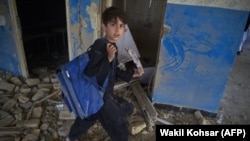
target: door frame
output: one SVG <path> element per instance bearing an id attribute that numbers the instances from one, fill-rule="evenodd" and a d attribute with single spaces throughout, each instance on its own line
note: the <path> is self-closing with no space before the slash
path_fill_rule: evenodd
<path id="1" fill-rule="evenodd" d="M 12 26 L 13 28 L 13 34 L 16 46 L 17 54 L 18 57 L 21 74 L 22 76 L 26 78 L 29 77 L 27 62 L 24 50 L 23 40 L 21 26 L 20 21 L 17 10 L 16 0 L 8 0 L 10 12 Z M 70 41 L 70 30 L 69 32 L 70 26 L 70 13 L 69 0 L 65 0 L 66 18 L 67 33 L 68 47 L 68 54 L 71 55 L 72 55 L 72 53 Z M 72 56 L 69 56 L 69 58 L 72 58 Z"/>
<path id="2" fill-rule="evenodd" d="M 21 75 L 27 78 L 28 76 L 29 78 L 29 73 L 27 67 L 26 58 L 25 56 L 23 43 L 21 31 L 21 27 L 19 18 L 16 5 L 16 0 L 8 0 L 10 12 L 11 21 L 13 29 L 13 34 L 16 46 L 17 54 L 19 62 L 20 72 L 21 70 Z"/>

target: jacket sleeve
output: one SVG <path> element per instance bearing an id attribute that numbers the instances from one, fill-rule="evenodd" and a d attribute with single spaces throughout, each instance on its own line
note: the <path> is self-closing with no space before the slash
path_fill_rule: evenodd
<path id="1" fill-rule="evenodd" d="M 105 79 L 108 74 L 108 73 L 112 68 L 112 63 L 109 62 L 107 57 L 106 44 L 105 42 L 99 39 L 98 38 L 90 48 L 89 52 L 88 50 L 89 57 L 89 61 L 86 68 L 84 72 L 87 76 L 91 77 L 96 76 L 97 81 L 99 85 L 102 85 L 105 80 Z"/>

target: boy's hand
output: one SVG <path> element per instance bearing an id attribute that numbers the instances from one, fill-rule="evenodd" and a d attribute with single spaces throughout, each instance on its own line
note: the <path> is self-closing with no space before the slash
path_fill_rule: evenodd
<path id="1" fill-rule="evenodd" d="M 138 70 L 134 72 L 136 73 L 133 74 L 133 77 L 138 77 L 143 75 L 144 73 L 144 69 L 141 67 L 137 69 Z"/>
<path id="2" fill-rule="evenodd" d="M 107 43 L 106 49 L 108 53 L 108 58 L 109 62 L 112 62 L 113 58 L 114 60 L 115 54 L 117 51 L 116 47 L 111 43 Z"/>
<path id="3" fill-rule="evenodd" d="M 140 76 L 144 74 L 144 70 L 141 66 L 139 69 L 138 67 L 138 73 Z"/>

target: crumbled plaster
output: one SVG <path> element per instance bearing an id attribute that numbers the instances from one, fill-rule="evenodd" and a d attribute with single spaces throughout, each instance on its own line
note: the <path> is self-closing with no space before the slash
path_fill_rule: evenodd
<path id="1" fill-rule="evenodd" d="M 70 14 L 77 14 L 79 15 L 79 19 L 78 23 L 74 24 L 75 25 L 70 25 L 70 34 L 71 38 L 70 42 L 73 48 L 71 49 L 73 50 L 72 55 L 74 57 L 83 52 L 87 50 L 88 47 L 92 44 L 93 44 L 94 40 L 98 38 L 99 37 L 100 29 L 100 17 L 98 4 L 94 2 L 91 2 L 90 6 L 86 6 L 86 10 L 81 7 L 81 3 L 79 0 L 77 9 L 71 10 L 72 13 Z M 89 19 L 84 17 L 83 16 L 83 12 L 87 12 L 89 16 Z M 93 30 L 93 32 L 87 32 L 87 29 L 85 28 L 92 28 Z M 90 20 L 91 25 L 89 25 L 87 24 L 87 20 Z M 92 27 L 87 27 L 87 26 L 91 26 Z"/>
<path id="2" fill-rule="evenodd" d="M 99 38 L 101 26 L 100 21 L 101 21 L 100 17 L 101 19 L 100 13 L 98 7 L 96 3 L 92 2 L 90 7 L 89 5 L 86 10 L 89 15 L 90 15 L 90 19 L 92 26 L 94 30 L 93 35 L 94 33 L 93 38 L 95 39 Z"/>

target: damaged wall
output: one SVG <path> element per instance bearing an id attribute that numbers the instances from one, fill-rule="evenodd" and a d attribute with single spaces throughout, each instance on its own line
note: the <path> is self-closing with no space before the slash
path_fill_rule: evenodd
<path id="1" fill-rule="evenodd" d="M 18 56 L 17 49 L 15 42 L 13 26 L 13 24 L 11 20 L 11 12 L 9 6 L 8 0 L 0 0 L 0 17 L 1 15 L 4 19 L 4 25 L 0 25 L 0 69 L 2 69 L 6 71 L 11 72 L 16 75 L 21 75 L 20 64 Z"/>
<path id="2" fill-rule="evenodd" d="M 218 1 L 210 0 L 202 0 L 198 2 L 194 0 L 169 0 L 166 10 L 165 17 L 165 25 L 170 27 L 168 34 L 163 36 L 161 45 L 160 54 L 154 86 L 153 95 L 153 102 L 156 103 L 203 110 L 209 112 L 216 113 L 220 103 L 228 77 L 232 68 L 235 57 L 242 37 L 249 12 L 250 1 L 244 0 L 222 0 Z"/>
<path id="3" fill-rule="evenodd" d="M 67 12 L 67 26 L 69 37 L 68 35 L 69 46 L 68 51 L 69 49 L 69 59 L 71 60 L 79 54 L 86 50 L 93 42 L 97 37 L 100 37 L 100 27 L 99 0 L 66 0 L 67 4 L 66 6 Z M 5 25 L 0 25 L 0 68 L 6 71 L 8 71 L 16 75 L 27 75 L 25 71 L 26 67 L 21 65 L 26 64 L 26 60 L 22 60 L 23 58 L 17 55 L 25 56 L 23 52 L 22 46 L 20 46 L 21 43 L 18 45 L 16 38 L 23 38 L 16 35 L 14 29 L 15 29 L 13 25 L 18 23 L 13 22 L 13 13 L 16 11 L 13 11 L 13 6 L 11 9 L 10 7 L 15 5 L 15 1 L 0 0 L 0 15 L 5 17 Z M 21 53 L 20 55 L 18 52 L 19 50 Z M 8 2 L 12 2 L 11 4 Z"/>
<path id="4" fill-rule="evenodd" d="M 231 9 L 245 11 L 249 11 L 250 8 L 249 7 L 250 1 L 248 0 L 168 0 L 168 3 L 173 4 L 179 4 L 184 5 L 197 6 L 214 7 L 220 8 Z"/>
<path id="5" fill-rule="evenodd" d="M 97 0 L 69 0 L 69 18 L 67 22 L 68 26 L 69 38 L 69 58 L 70 60 L 80 54 L 84 51 L 93 43 L 96 38 L 100 37 L 100 28 L 101 30 L 100 20 L 99 1 Z"/>

